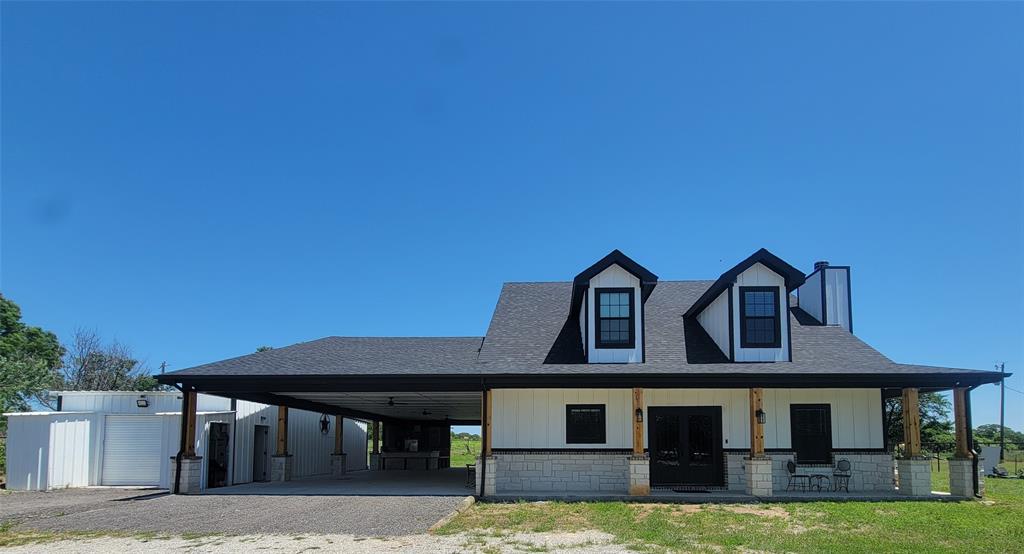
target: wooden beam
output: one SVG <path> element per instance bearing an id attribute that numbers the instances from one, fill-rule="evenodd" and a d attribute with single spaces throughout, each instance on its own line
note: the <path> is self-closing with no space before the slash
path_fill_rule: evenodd
<path id="1" fill-rule="evenodd" d="M 492 391 L 489 389 L 482 394 L 483 399 L 484 433 L 484 437 L 483 452 L 485 457 L 491 456 L 492 452 Z"/>
<path id="2" fill-rule="evenodd" d="M 372 453 L 377 455 L 380 451 L 380 422 L 375 420 L 372 422 L 373 442 L 373 446 Z"/>
<path id="3" fill-rule="evenodd" d="M 902 409 L 905 451 L 904 452 L 904 457 L 909 458 L 920 456 L 921 452 L 919 396 L 917 388 L 904 388 L 902 391 Z"/>
<path id="4" fill-rule="evenodd" d="M 277 435 L 277 442 L 276 455 L 280 456 L 284 456 L 288 454 L 288 406 L 278 406 Z"/>
<path id="5" fill-rule="evenodd" d="M 633 421 L 633 454 L 636 456 L 643 456 L 643 442 L 644 422 L 637 417 L 638 410 L 642 413 L 644 402 L 644 395 L 643 388 L 633 388 L 632 401 L 632 409 L 630 416 Z"/>
<path id="6" fill-rule="evenodd" d="M 955 458 L 969 459 L 971 455 L 968 443 L 968 433 L 969 433 L 966 403 L 967 388 L 956 388 L 954 391 L 954 413 L 955 435 L 956 439 L 955 444 Z"/>
<path id="7" fill-rule="evenodd" d="M 335 415 L 335 447 L 334 454 L 341 454 L 345 451 L 343 450 L 344 428 L 344 418 L 339 415 Z"/>
<path id="8" fill-rule="evenodd" d="M 751 449 L 750 452 L 751 458 L 759 458 L 764 456 L 764 433 L 763 424 L 758 423 L 757 412 L 763 410 L 763 388 L 751 388 L 749 391 L 749 398 L 750 412 L 749 410 L 751 438 L 750 436 Z"/>
<path id="9" fill-rule="evenodd" d="M 184 456 L 193 458 L 196 454 L 195 445 L 197 413 L 197 393 L 193 391 L 184 392 L 183 402 L 185 410 L 182 416 L 186 418 L 184 447 Z"/>

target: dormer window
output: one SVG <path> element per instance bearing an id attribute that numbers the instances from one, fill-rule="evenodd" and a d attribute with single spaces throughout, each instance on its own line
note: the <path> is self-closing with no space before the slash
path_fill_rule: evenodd
<path id="1" fill-rule="evenodd" d="M 781 346 L 781 324 L 779 310 L 779 287 L 740 287 L 739 292 L 740 300 L 741 330 L 741 346 L 745 348 L 777 348 Z"/>
<path id="2" fill-rule="evenodd" d="M 598 308 L 597 319 L 596 348 L 614 348 L 631 349 L 635 347 L 634 288 L 599 288 L 595 290 Z"/>

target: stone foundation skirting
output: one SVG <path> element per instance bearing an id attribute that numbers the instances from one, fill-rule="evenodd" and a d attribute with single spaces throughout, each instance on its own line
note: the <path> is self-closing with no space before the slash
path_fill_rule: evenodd
<path id="1" fill-rule="evenodd" d="M 178 489 L 178 494 L 184 494 L 189 495 L 200 494 L 201 483 L 202 457 L 195 456 L 191 457 L 183 457 L 181 461 L 181 468 L 180 479 Z M 177 461 L 176 457 L 171 457 L 170 470 L 170 488 L 173 493 L 174 485 L 177 474 Z"/>
<path id="2" fill-rule="evenodd" d="M 516 494 L 562 492 L 566 493 L 579 492 L 618 494 L 629 494 L 631 483 L 630 455 L 615 451 L 604 453 L 598 451 L 574 452 L 562 450 L 555 452 L 534 452 L 494 453 L 494 472 L 488 466 L 488 477 L 493 474 L 495 479 L 495 491 L 499 494 L 509 493 Z"/>
<path id="3" fill-rule="evenodd" d="M 797 465 L 797 473 L 809 475 L 822 474 L 831 477 L 835 467 L 834 463 L 846 458 L 851 464 L 851 476 L 848 487 L 851 492 L 881 492 L 894 490 L 894 459 L 891 453 L 877 452 L 834 452 L 832 465 Z M 726 485 L 729 491 L 746 491 L 746 460 L 750 455 L 746 453 L 728 452 L 725 455 L 726 472 Z M 789 481 L 787 463 L 796 458 L 792 452 L 770 452 L 765 455 L 771 462 L 772 488 L 777 492 L 786 491 Z"/>
<path id="4" fill-rule="evenodd" d="M 924 458 L 913 458 L 909 459 L 897 459 L 899 487 L 899 493 L 903 495 L 916 496 L 925 496 L 931 494 L 931 460 Z"/>
<path id="5" fill-rule="evenodd" d="M 953 458 L 948 460 L 949 472 L 949 483 L 951 495 L 969 498 L 973 497 L 974 493 L 974 481 L 973 477 L 974 469 L 974 463 L 972 459 L 968 458 Z M 983 482 L 983 476 L 979 480 L 979 484 Z"/>
<path id="6" fill-rule="evenodd" d="M 633 455 L 628 458 L 629 476 L 629 494 L 632 496 L 645 496 L 649 495 L 651 491 L 650 476 L 650 460 L 648 455 Z"/>
<path id="7" fill-rule="evenodd" d="M 290 481 L 292 477 L 293 456 L 289 454 L 285 455 L 275 455 L 271 456 L 271 482 L 277 482 Z"/>
<path id="8" fill-rule="evenodd" d="M 347 472 L 347 455 L 343 453 L 339 454 L 331 454 L 331 470 L 332 478 L 337 479 L 343 478 Z"/>

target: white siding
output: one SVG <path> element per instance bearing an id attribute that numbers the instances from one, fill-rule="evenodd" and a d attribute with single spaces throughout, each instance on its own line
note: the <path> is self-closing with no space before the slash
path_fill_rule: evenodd
<path id="1" fill-rule="evenodd" d="M 733 288 L 734 322 L 734 361 L 741 362 L 756 362 L 789 361 L 789 352 L 788 301 L 784 278 L 762 264 L 757 263 L 739 275 Z M 740 317 L 740 288 L 746 286 L 774 286 L 779 288 L 779 300 L 781 344 L 781 348 L 741 348 L 741 340 L 742 332 L 740 328 L 742 321 Z"/>
<path id="2" fill-rule="evenodd" d="M 180 392 L 150 391 L 62 391 L 54 393 L 62 397 L 61 411 L 88 412 L 100 412 L 110 414 L 143 415 L 181 411 L 182 396 Z M 197 396 L 197 411 L 225 411 L 230 409 L 230 399 L 202 394 Z M 150 406 L 140 409 L 135 402 L 144 395 Z"/>
<path id="3" fill-rule="evenodd" d="M 12 490 L 44 490 L 55 488 L 86 486 L 90 484 L 90 449 L 96 437 L 97 417 L 93 414 L 52 412 L 9 416 L 6 448 L 7 470 L 7 487 Z"/>
<path id="4" fill-rule="evenodd" d="M 821 288 L 822 274 L 818 271 L 808 276 L 804 284 L 798 288 L 799 307 L 805 311 L 819 322 L 822 322 L 822 309 Z"/>
<path id="5" fill-rule="evenodd" d="M 598 447 L 609 448 L 632 448 L 632 401 L 630 389 L 494 389 L 492 397 L 493 404 L 492 441 L 493 448 L 547 448 L 556 449 Z M 815 403 L 830 404 L 834 448 L 880 448 L 884 446 L 883 439 L 881 395 L 879 389 L 764 389 L 764 408 L 766 413 L 765 448 L 791 448 L 789 404 Z M 647 406 L 722 406 L 723 448 L 749 448 L 749 389 L 644 389 L 645 421 Z M 607 442 L 601 445 L 568 445 L 565 441 L 565 405 L 586 403 L 606 404 Z M 645 423 L 645 447 L 647 443 L 647 428 Z"/>
<path id="6" fill-rule="evenodd" d="M 343 448 L 347 455 L 346 462 L 347 471 L 368 469 L 366 423 L 356 421 L 349 419 L 343 419 L 344 425 Z"/>
<path id="7" fill-rule="evenodd" d="M 589 291 L 585 291 L 584 293 L 579 312 L 579 322 L 582 347 L 585 353 L 588 349 L 587 340 L 587 315 L 588 313 L 586 307 L 587 300 L 589 296 Z"/>
<path id="8" fill-rule="evenodd" d="M 730 353 L 729 342 L 730 338 L 729 331 L 729 291 L 725 290 L 718 297 L 701 312 L 697 315 L 697 320 L 718 346 L 725 356 L 729 357 Z"/>
<path id="9" fill-rule="evenodd" d="M 613 264 L 590 280 L 587 298 L 589 318 L 588 327 L 590 331 L 587 338 L 588 358 L 588 363 L 639 363 L 643 361 L 642 308 L 640 282 L 638 278 L 619 266 Z M 634 317 L 635 349 L 599 349 L 595 347 L 596 325 L 595 288 L 634 288 L 634 295 L 635 313 Z"/>
<path id="10" fill-rule="evenodd" d="M 827 316 L 826 322 L 830 325 L 838 325 L 851 331 L 849 294 L 848 281 L 849 269 L 842 267 L 830 267 L 825 270 L 825 281 Z"/>

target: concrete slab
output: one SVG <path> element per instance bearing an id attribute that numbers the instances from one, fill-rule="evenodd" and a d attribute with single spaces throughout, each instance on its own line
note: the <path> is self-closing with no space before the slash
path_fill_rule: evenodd
<path id="1" fill-rule="evenodd" d="M 473 494 L 473 486 L 467 486 L 467 472 L 465 468 L 450 468 L 441 470 L 377 471 L 367 471 L 349 472 L 342 478 L 323 477 L 282 482 L 266 482 L 245 484 L 206 490 L 206 495 L 259 495 L 282 496 L 465 496 Z"/>

